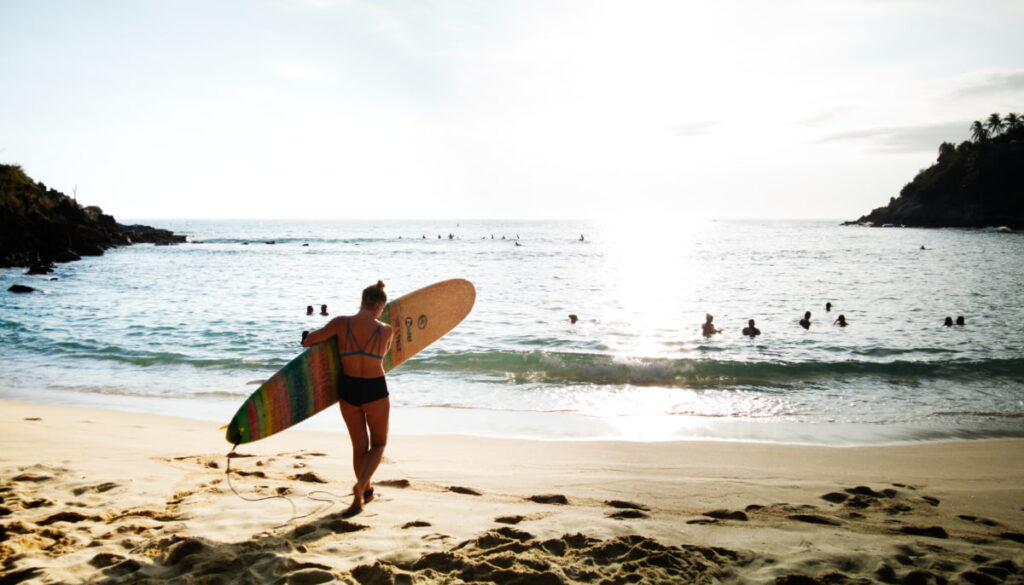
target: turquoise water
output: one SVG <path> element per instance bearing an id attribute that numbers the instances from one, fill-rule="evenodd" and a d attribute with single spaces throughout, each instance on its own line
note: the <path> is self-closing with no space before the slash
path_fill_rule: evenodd
<path id="1" fill-rule="evenodd" d="M 362 288 L 381 278 L 395 296 L 440 280 L 462 276 L 477 284 L 475 311 L 455 331 L 390 375 L 395 433 L 439 432 L 562 439 L 664 440 L 710 438 L 834 444 L 863 444 L 934 439 L 1024 436 L 1024 235 L 973 230 L 873 229 L 837 226 L 835 222 L 653 222 L 631 225 L 572 222 L 142 221 L 191 235 L 194 243 L 171 247 L 133 246 L 57 267 L 55 282 L 17 269 L 0 270 L 2 290 L 17 282 L 44 290 L 43 294 L 0 294 L 1 364 L 0 397 L 178 415 L 224 423 L 254 386 L 297 354 L 301 330 L 319 327 L 328 317 L 305 316 L 305 306 L 327 304 L 332 315 L 354 312 Z M 340 430 L 340 417 L 332 410 L 302 425 L 307 429 Z M 706 312 L 724 332 L 707 340 L 699 332 Z M 751 317 L 763 333 L 753 341 L 739 333 Z M 965 315 L 965 327 L 941 327 L 946 316 Z M 805 311 L 813 312 L 808 331 L 796 324 Z M 842 329 L 831 322 L 842 313 L 851 325 Z"/>

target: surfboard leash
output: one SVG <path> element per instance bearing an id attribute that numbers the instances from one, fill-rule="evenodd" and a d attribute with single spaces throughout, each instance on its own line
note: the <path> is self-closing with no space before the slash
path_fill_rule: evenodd
<path id="1" fill-rule="evenodd" d="M 226 456 L 226 460 L 225 471 L 227 482 L 232 492 L 241 499 L 248 502 L 258 502 L 275 499 L 282 499 L 288 502 L 292 509 L 292 515 L 282 523 L 273 528 L 279 528 L 284 527 L 290 524 L 294 521 L 312 516 L 326 510 L 335 504 L 335 500 L 331 499 L 325 499 L 313 497 L 314 494 L 325 494 L 334 498 L 341 499 L 341 497 L 322 490 L 317 490 L 306 494 L 305 497 L 310 500 L 324 504 L 311 512 L 302 515 L 298 515 L 298 510 L 294 501 L 290 498 L 284 495 L 275 495 L 255 497 L 247 497 L 239 492 L 232 483 L 231 478 L 231 461 L 238 446 L 237 442 Z"/>

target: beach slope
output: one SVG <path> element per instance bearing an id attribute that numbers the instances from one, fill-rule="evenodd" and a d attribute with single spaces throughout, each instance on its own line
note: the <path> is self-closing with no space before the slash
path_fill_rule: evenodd
<path id="1" fill-rule="evenodd" d="M 375 498 L 359 516 L 343 518 L 352 476 L 347 436 L 293 430 L 240 448 L 230 461 L 232 485 L 247 498 L 287 495 L 256 502 L 239 499 L 227 482 L 228 446 L 214 423 L 0 400 L 0 583 L 19 583 L 500 583 L 616 583 L 639 582 L 742 583 L 1021 583 L 1024 564 L 1024 440 L 992 440 L 846 448 L 719 442 L 632 443 L 622 442 L 546 442 L 450 436 L 393 436 L 377 477 Z"/>

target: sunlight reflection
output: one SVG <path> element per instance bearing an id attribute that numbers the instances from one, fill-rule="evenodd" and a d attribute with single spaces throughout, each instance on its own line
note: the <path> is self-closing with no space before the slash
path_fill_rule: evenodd
<path id="1" fill-rule="evenodd" d="M 607 239 L 605 254 L 605 269 L 602 274 L 609 297 L 603 304 L 605 313 L 602 317 L 605 321 L 622 325 L 614 329 L 631 331 L 631 335 L 609 334 L 602 340 L 612 353 L 619 358 L 677 356 L 684 341 L 677 336 L 680 320 L 686 317 L 681 308 L 692 305 L 700 289 L 700 275 L 708 269 L 696 258 L 700 241 L 708 235 L 709 223 L 704 221 L 693 221 L 676 217 L 662 217 L 654 219 L 609 222 L 602 227 Z"/>

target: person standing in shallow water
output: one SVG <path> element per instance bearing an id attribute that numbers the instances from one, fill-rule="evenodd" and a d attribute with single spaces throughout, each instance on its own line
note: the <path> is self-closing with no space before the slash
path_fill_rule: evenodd
<path id="1" fill-rule="evenodd" d="M 706 314 L 706 320 L 702 327 L 702 333 L 705 337 L 709 337 L 717 333 L 721 333 L 723 329 L 716 328 L 712 322 L 714 317 L 710 314 Z"/>
<path id="2" fill-rule="evenodd" d="M 742 330 L 742 334 L 746 336 L 754 337 L 761 334 L 760 330 L 755 327 L 755 320 L 751 318 L 748 322 L 748 326 Z"/>
<path id="3" fill-rule="evenodd" d="M 810 321 L 811 315 L 811 311 L 806 311 L 803 318 L 799 322 L 800 326 L 805 329 L 809 329 L 811 323 Z"/>
<path id="4" fill-rule="evenodd" d="M 370 481 L 381 461 L 388 437 L 390 408 L 389 396 L 383 366 L 383 358 L 390 348 L 394 335 L 393 327 L 379 320 L 387 301 L 383 282 L 379 281 L 363 290 L 360 308 L 356 314 L 334 318 L 321 329 L 312 332 L 302 341 L 306 348 L 336 336 L 338 343 L 338 351 L 342 367 L 338 385 L 339 404 L 353 447 L 353 469 L 357 478 L 353 490 L 353 501 L 345 515 L 351 516 L 360 512 L 365 503 L 373 499 L 375 493 Z"/>

